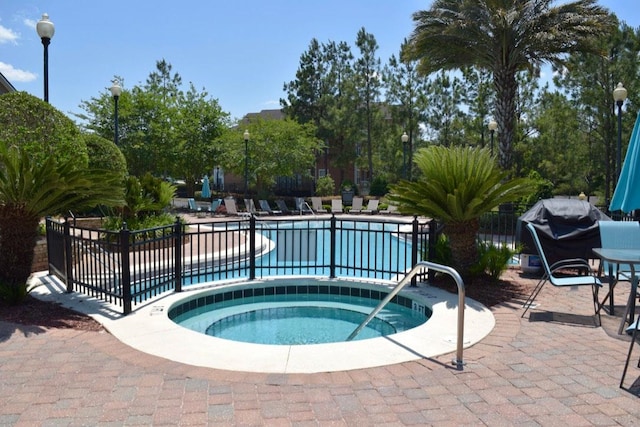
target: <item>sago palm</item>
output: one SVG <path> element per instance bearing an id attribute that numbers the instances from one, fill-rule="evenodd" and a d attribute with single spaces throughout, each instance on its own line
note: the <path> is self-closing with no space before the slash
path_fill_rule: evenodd
<path id="1" fill-rule="evenodd" d="M 479 230 L 479 217 L 501 204 L 514 201 L 532 192 L 532 184 L 530 180 L 523 178 L 507 180 L 507 172 L 499 168 L 487 150 L 476 148 L 448 148 L 437 146 L 418 150 L 414 157 L 414 162 L 421 172 L 419 181 L 402 181 L 392 187 L 389 199 L 397 204 L 400 212 L 407 214 L 430 217 L 436 219 L 444 224 L 444 233 L 448 235 L 454 266 L 463 277 L 469 277 L 470 269 L 478 260 L 476 237 Z"/>
<path id="2" fill-rule="evenodd" d="M 614 24 L 606 9 L 598 6 L 596 0 L 581 0 L 568 2 L 552 7 L 553 0 L 434 0 L 430 9 L 416 12 L 413 16 L 415 27 L 405 52 L 407 59 L 420 60 L 420 71 L 427 74 L 443 69 L 458 69 L 469 65 L 492 71 L 496 96 L 495 115 L 498 126 L 500 165 L 505 169 L 510 169 L 512 162 L 512 142 L 515 129 L 517 84 L 516 73 L 525 70 L 536 70 L 545 62 L 558 66 L 562 64 L 563 54 L 575 52 L 607 53 L 598 51 L 596 38 L 613 29 Z"/>
<path id="3" fill-rule="evenodd" d="M 97 205 L 114 206 L 123 204 L 122 176 L 114 172 L 101 170 L 78 170 L 74 165 L 72 160 L 58 162 L 52 157 L 47 158 L 41 165 L 36 164 L 25 150 L 17 147 L 8 148 L 0 143 L 0 285 L 4 287 L 24 287 L 29 276 L 38 232 L 38 223 L 43 216 L 63 213 L 67 211 L 93 207 Z"/>

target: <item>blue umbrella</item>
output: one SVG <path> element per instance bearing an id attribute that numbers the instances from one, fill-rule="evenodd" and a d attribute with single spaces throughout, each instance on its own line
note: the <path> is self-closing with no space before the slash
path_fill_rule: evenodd
<path id="1" fill-rule="evenodd" d="M 636 120 L 620 175 L 610 204 L 609 211 L 615 211 L 620 210 L 627 213 L 640 208 L 640 172 L 640 114 Z"/>
<path id="2" fill-rule="evenodd" d="M 205 175 L 202 182 L 202 187 L 201 194 L 202 198 L 210 198 L 211 196 L 211 192 L 209 183 L 209 179 L 207 175 Z"/>

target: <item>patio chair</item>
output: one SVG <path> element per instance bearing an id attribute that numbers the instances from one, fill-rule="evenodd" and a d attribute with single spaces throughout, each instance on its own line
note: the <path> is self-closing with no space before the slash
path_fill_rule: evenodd
<path id="1" fill-rule="evenodd" d="M 190 198 L 189 197 L 188 202 L 189 211 L 193 214 L 199 217 L 203 215 L 202 208 L 198 206 L 194 198 Z"/>
<path id="2" fill-rule="evenodd" d="M 377 199 L 370 199 L 368 202 L 367 207 L 361 211 L 362 213 L 373 214 L 377 212 L 378 210 L 379 200 Z"/>
<path id="3" fill-rule="evenodd" d="M 280 212 L 285 215 L 290 215 L 298 213 L 298 210 L 290 210 L 287 206 L 284 200 L 278 198 L 275 202 Z"/>
<path id="4" fill-rule="evenodd" d="M 531 306 L 545 284 L 549 281 L 553 286 L 560 287 L 567 287 L 572 288 L 578 286 L 590 286 L 592 290 L 594 308 L 594 312 L 598 318 L 600 324 L 600 316 L 598 308 L 598 290 L 602 285 L 599 279 L 593 275 L 588 274 L 584 275 L 579 275 L 563 276 L 558 274 L 558 270 L 575 269 L 579 271 L 590 271 L 590 267 L 587 260 L 579 258 L 561 260 L 551 265 L 549 265 L 535 227 L 532 223 L 527 223 L 526 227 L 531 234 L 536 248 L 543 266 L 544 274 L 536 286 L 531 294 L 523 305 L 524 311 L 521 317 L 523 317 Z"/>
<path id="5" fill-rule="evenodd" d="M 331 213 L 343 213 L 344 211 L 343 205 L 341 199 L 332 199 L 331 202 Z"/>
<path id="6" fill-rule="evenodd" d="M 248 212 L 238 212 L 237 207 L 235 199 L 231 198 L 226 198 L 224 202 L 226 209 L 227 215 L 244 216 L 249 216 L 252 215 Z"/>
<path id="7" fill-rule="evenodd" d="M 273 210 L 270 206 L 267 200 L 261 199 L 259 202 L 260 209 L 270 215 L 278 215 L 282 214 L 282 211 L 278 210 Z"/>
<path id="8" fill-rule="evenodd" d="M 640 249 L 640 224 L 636 221 L 598 221 L 598 225 L 601 243 L 601 248 L 616 249 Z M 614 307 L 613 296 L 613 291 L 618 281 L 631 281 L 631 271 L 628 265 L 622 265 L 614 264 L 604 261 L 600 263 L 599 272 L 609 277 L 609 291 L 603 300 L 603 304 L 609 298 L 610 314 L 613 314 Z M 635 272 L 640 274 L 640 264 L 634 264 L 634 268 Z"/>
<path id="9" fill-rule="evenodd" d="M 388 205 L 387 209 L 380 210 L 379 213 L 382 214 L 394 214 L 398 213 L 398 210 L 396 205 Z"/>
<path id="10" fill-rule="evenodd" d="M 362 197 L 354 196 L 352 200 L 352 205 L 350 211 L 349 209 L 349 213 L 360 213 L 362 212 L 363 204 L 363 199 Z"/>
<path id="11" fill-rule="evenodd" d="M 253 200 L 254 199 L 244 199 L 246 212 L 247 211 L 250 215 L 264 215 L 269 214 L 266 212 L 257 210 L 257 209 Z"/>
<path id="12" fill-rule="evenodd" d="M 320 197 L 311 197 L 312 205 L 312 210 L 316 213 L 326 213 L 326 211 L 323 207 L 322 205 L 322 201 Z"/>
<path id="13" fill-rule="evenodd" d="M 218 209 L 222 203 L 222 200 L 220 199 L 214 199 L 211 203 L 208 209 L 209 214 L 212 216 L 216 214 Z"/>

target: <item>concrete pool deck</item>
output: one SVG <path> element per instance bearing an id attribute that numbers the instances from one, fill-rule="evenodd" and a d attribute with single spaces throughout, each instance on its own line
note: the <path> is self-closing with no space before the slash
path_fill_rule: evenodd
<path id="1" fill-rule="evenodd" d="M 623 390 L 618 387 L 629 345 L 625 338 L 609 335 L 621 319 L 603 312 L 603 327 L 593 327 L 589 289 L 570 290 L 545 287 L 537 299 L 539 306 L 522 318 L 520 301 L 509 301 L 490 309 L 497 323 L 488 336 L 464 351 L 465 367 L 461 371 L 450 365 L 452 354 L 373 368 L 314 374 L 277 374 L 242 372 L 191 366 L 144 353 L 128 346 L 109 333 L 61 329 L 51 329 L 0 322 L 0 425 L 21 426 L 48 425 L 150 425 L 281 426 L 518 425 L 522 426 L 571 425 L 637 425 L 640 415 L 640 370 L 636 365 L 640 352 L 637 345 Z M 511 269 L 503 277 L 531 286 L 537 281 Z M 623 304 L 628 287 L 617 286 L 616 304 Z"/>

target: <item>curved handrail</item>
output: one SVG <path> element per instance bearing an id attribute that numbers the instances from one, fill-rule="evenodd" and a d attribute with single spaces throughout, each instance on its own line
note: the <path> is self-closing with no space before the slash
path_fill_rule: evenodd
<path id="1" fill-rule="evenodd" d="M 461 369 L 464 364 L 463 358 L 464 323 L 465 293 L 464 282 L 457 271 L 451 267 L 427 261 L 419 261 L 405 276 L 368 316 L 348 337 L 346 341 L 351 341 L 386 305 L 392 299 L 407 285 L 418 272 L 424 268 L 429 268 L 449 275 L 455 280 L 458 290 L 458 306 L 457 329 L 457 339 L 456 358 L 451 362 Z"/>

